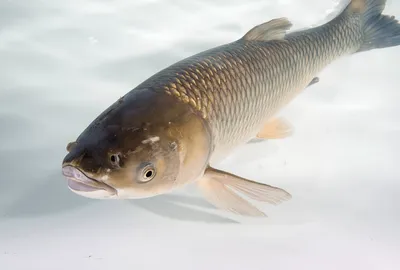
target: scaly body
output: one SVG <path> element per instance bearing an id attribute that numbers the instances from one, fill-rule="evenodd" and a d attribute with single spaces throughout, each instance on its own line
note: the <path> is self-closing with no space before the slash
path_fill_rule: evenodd
<path id="1" fill-rule="evenodd" d="M 271 116 L 303 90 L 324 67 L 339 57 L 355 52 L 361 47 L 362 34 L 361 27 L 354 27 L 355 23 L 359 24 L 362 16 L 341 16 L 328 24 L 315 28 L 311 31 L 289 34 L 283 39 L 266 41 L 257 39 L 253 40 L 244 38 L 238 41 L 209 50 L 190 57 L 171 66 L 155 75 L 137 87 L 142 88 L 149 87 L 163 91 L 192 106 L 209 124 L 213 134 L 214 149 L 212 155 L 214 161 L 218 161 L 226 156 L 231 150 L 255 136 Z M 290 23 L 283 18 L 276 23 L 283 29 L 290 28 Z"/>
<path id="2" fill-rule="evenodd" d="M 336 18 L 321 26 L 287 34 L 291 24 L 286 18 L 275 19 L 255 27 L 237 41 L 202 52 L 174 64 L 149 78 L 112 105 L 94 120 L 68 148 L 69 153 L 63 161 L 63 173 L 68 179 L 69 188 L 80 195 L 95 198 L 137 198 L 148 197 L 169 192 L 188 183 L 197 181 L 206 198 L 220 208 L 244 215 L 260 216 L 265 214 L 235 192 L 241 193 L 252 199 L 275 204 L 288 199 L 292 196 L 282 189 L 253 181 L 212 168 L 210 164 L 219 161 L 228 155 L 230 151 L 254 137 L 265 138 L 279 138 L 287 136 L 289 129 L 282 121 L 273 117 L 284 106 L 309 85 L 316 82 L 315 78 L 321 70 L 337 58 L 359 52 L 400 45 L 400 25 L 393 17 L 382 15 L 386 0 L 352 0 Z"/>

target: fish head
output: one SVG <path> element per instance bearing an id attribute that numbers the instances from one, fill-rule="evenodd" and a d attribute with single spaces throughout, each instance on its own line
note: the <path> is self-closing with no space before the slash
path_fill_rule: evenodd
<path id="1" fill-rule="evenodd" d="M 138 90 L 129 93 L 111 106 L 94 120 L 82 133 L 75 142 L 71 142 L 67 146 L 68 153 L 63 160 L 62 171 L 68 182 L 69 189 L 81 196 L 100 199 L 130 199 L 150 197 L 161 194 L 167 193 L 180 186 L 184 185 L 201 177 L 206 167 L 210 155 L 211 145 L 210 134 L 203 119 L 186 104 L 180 103 L 174 98 L 166 94 L 153 91 Z"/>

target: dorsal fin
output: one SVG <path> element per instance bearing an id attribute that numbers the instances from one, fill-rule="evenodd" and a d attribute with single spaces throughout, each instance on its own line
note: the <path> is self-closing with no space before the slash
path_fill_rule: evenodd
<path id="1" fill-rule="evenodd" d="M 275 40 L 283 39 L 285 37 L 286 31 L 291 28 L 292 24 L 287 18 L 277 18 L 256 26 L 254 27 L 244 35 L 242 39 L 249 41 L 250 40 L 264 41 Z"/>

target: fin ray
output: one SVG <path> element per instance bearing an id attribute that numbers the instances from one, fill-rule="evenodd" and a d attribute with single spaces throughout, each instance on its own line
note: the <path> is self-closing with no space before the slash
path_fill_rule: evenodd
<path id="1" fill-rule="evenodd" d="M 284 138 L 289 136 L 293 134 L 293 127 L 283 118 L 273 118 L 268 121 L 258 133 L 256 137 L 258 138 L 267 139 L 273 139 Z"/>
<path id="2" fill-rule="evenodd" d="M 227 188 L 223 183 L 213 180 L 215 179 L 205 177 L 198 182 L 198 186 L 208 201 L 215 206 L 220 209 L 237 214 L 247 216 L 267 216 L 263 212 L 246 200 Z"/>
<path id="3" fill-rule="evenodd" d="M 256 26 L 247 32 L 242 38 L 243 40 L 250 41 L 250 40 L 257 41 L 283 40 L 286 34 L 286 31 L 292 27 L 292 23 L 286 18 L 277 18 Z"/>
<path id="4" fill-rule="evenodd" d="M 283 189 L 262 183 L 257 182 L 234 175 L 227 172 L 222 171 L 209 167 L 207 171 L 208 173 L 213 175 L 213 178 L 235 190 L 239 191 L 250 197 L 250 198 L 258 201 L 267 202 L 276 205 L 291 198 L 291 195 Z"/>
<path id="5" fill-rule="evenodd" d="M 198 186 L 203 193 L 207 200 L 218 208 L 222 209 L 242 215 L 253 216 L 266 216 L 265 214 L 247 200 L 239 195 L 239 193 L 257 201 L 269 203 L 273 205 L 276 205 L 290 199 L 291 195 L 283 189 L 243 178 L 223 171 L 208 167 L 205 172 L 204 177 L 198 182 Z"/>
<path id="6" fill-rule="evenodd" d="M 360 47 L 356 52 L 357 53 L 375 49 L 391 47 L 400 45 L 400 25 L 398 20 L 393 16 L 386 15 L 382 14 L 386 4 L 386 0 L 351 0 L 345 11 L 349 14 L 355 14 L 359 17 L 361 14 L 361 19 L 363 35 L 363 42 Z"/>

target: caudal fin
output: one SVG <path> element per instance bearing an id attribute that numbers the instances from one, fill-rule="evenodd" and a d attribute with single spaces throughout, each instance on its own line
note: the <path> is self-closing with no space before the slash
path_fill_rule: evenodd
<path id="1" fill-rule="evenodd" d="M 361 16 L 363 35 L 363 42 L 358 51 L 356 52 L 361 52 L 381 48 L 391 47 L 400 45 L 400 25 L 398 20 L 396 20 L 394 16 L 383 15 L 382 13 L 386 4 L 386 0 L 352 0 L 347 8 L 349 12 L 359 13 Z"/>

